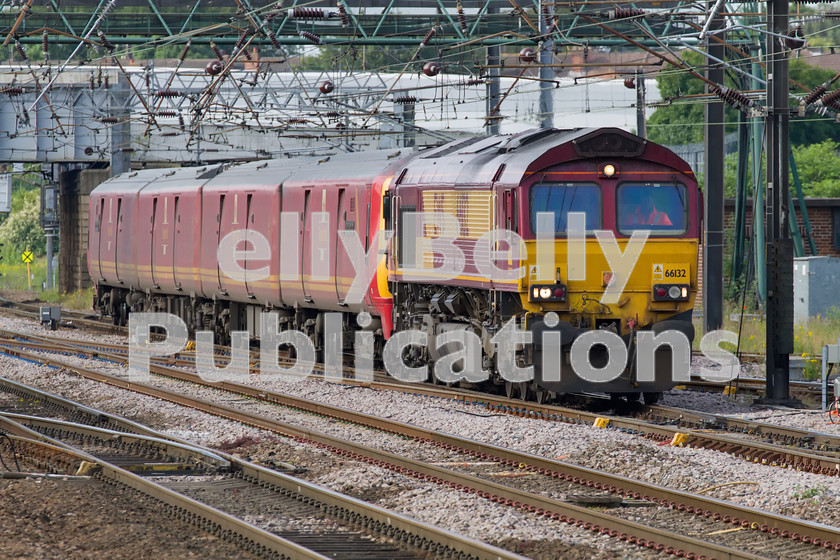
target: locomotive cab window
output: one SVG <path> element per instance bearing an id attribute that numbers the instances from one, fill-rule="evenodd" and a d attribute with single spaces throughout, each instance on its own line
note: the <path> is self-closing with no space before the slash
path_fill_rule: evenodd
<path id="1" fill-rule="evenodd" d="M 530 190 L 530 224 L 532 233 L 537 234 L 537 214 L 542 213 L 554 213 L 554 228 L 555 234 L 565 234 L 568 226 L 568 212 L 581 212 L 586 214 L 586 227 L 588 232 L 601 228 L 601 191 L 598 185 L 590 184 L 552 183 L 533 185 Z"/>
<path id="2" fill-rule="evenodd" d="M 651 230 L 653 235 L 668 235 L 681 234 L 686 231 L 687 217 L 687 198 L 685 186 L 681 184 L 635 183 L 626 183 L 618 186 L 617 197 L 617 221 L 620 233 L 629 235 L 636 230 Z"/>

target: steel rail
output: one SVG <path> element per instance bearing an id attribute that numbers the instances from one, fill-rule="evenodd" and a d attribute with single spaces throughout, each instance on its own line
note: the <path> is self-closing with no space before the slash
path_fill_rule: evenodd
<path id="1" fill-rule="evenodd" d="M 54 455 L 71 457 L 78 463 L 88 462 L 95 465 L 95 476 L 108 483 L 123 486 L 140 492 L 164 504 L 168 513 L 233 542 L 252 552 L 264 556 L 272 554 L 279 558 L 285 558 L 289 560 L 330 560 L 326 557 L 277 535 L 271 533 L 193 499 L 166 488 L 146 478 L 137 475 L 101 459 L 56 440 L 46 441 L 16 436 L 9 436 L 15 438 L 15 443 L 24 448 L 35 447 L 44 450 L 36 454 L 36 459 L 46 452 Z M 14 421 L 6 420 L 6 425 Z M 42 439 L 46 437 L 39 434 Z"/>
<path id="2" fill-rule="evenodd" d="M 280 472 L 268 469 L 237 458 L 229 454 L 195 444 L 189 444 L 189 448 L 195 449 L 209 456 L 220 457 L 236 475 L 244 479 L 288 495 L 298 496 L 299 501 L 316 501 L 329 513 L 342 519 L 354 521 L 376 531 L 404 541 L 419 541 L 421 549 L 431 543 L 440 543 L 441 548 L 457 551 L 475 559 L 498 560 L 527 560 L 521 556 L 470 538 L 330 490 Z M 94 436 L 100 438 L 114 434 L 112 430 L 103 430 L 84 425 L 33 417 L 23 417 L 23 421 L 18 420 L 21 415 L 2 413 L 0 417 L 0 428 L 22 436 L 43 441 L 53 446 L 73 450 L 72 446 L 34 430 L 32 426 Z M 137 423 L 127 419 L 90 408 L 68 399 L 64 399 L 66 410 L 84 410 L 92 413 L 92 420 L 106 415 L 111 423 L 135 430 Z M 147 438 L 155 442 L 168 440 L 175 441 L 184 441 L 144 426 L 144 431 L 155 436 Z M 28 395 L 38 396 L 41 390 L 23 385 Z M 130 438 L 132 434 L 116 432 L 121 438 Z"/>
<path id="3" fill-rule="evenodd" d="M 614 530 L 617 536 L 630 534 L 665 547 L 660 539 L 666 538 L 669 543 L 679 541 L 680 550 L 688 550 L 711 557 L 752 558 L 756 556 L 738 551 L 722 551 L 720 546 L 679 535 L 668 535 L 665 531 L 487 481 L 441 467 L 420 462 L 354 443 L 227 406 L 202 400 L 159 388 L 129 381 L 45 358 L 21 352 L 24 356 L 48 361 L 73 370 L 85 377 L 150 396 L 312 443 L 334 452 L 409 475 L 477 494 L 488 499 L 589 528 L 611 534 Z M 840 529 L 740 506 L 712 498 L 698 496 L 519 452 L 374 417 L 367 417 L 374 427 L 433 443 L 445 448 L 461 450 L 537 472 L 598 488 L 656 501 L 664 506 L 768 532 L 805 538 L 810 542 L 840 544 Z M 320 414 L 334 413 L 340 409 L 317 403 L 311 403 Z M 356 416 L 361 423 L 366 415 L 347 410 L 346 420 Z M 695 503 L 720 508 L 722 513 L 691 505 Z"/>
<path id="4" fill-rule="evenodd" d="M 211 450 L 181 443 L 158 437 L 145 436 L 54 419 L 6 412 L 0 412 L 0 425 L 7 419 L 33 429 L 39 428 L 46 431 L 72 434 L 80 438 L 91 438 L 106 441 L 112 444 L 136 445 L 156 449 L 160 454 L 206 468 L 211 467 L 219 471 L 226 471 L 230 469 L 230 461 Z"/>
<path id="5" fill-rule="evenodd" d="M 647 407 L 648 419 L 641 419 L 596 413 L 550 405 L 542 405 L 453 388 L 442 389 L 420 384 L 407 384 L 391 382 L 359 382 L 343 379 L 342 383 L 455 400 L 507 413 L 563 422 L 593 424 L 600 418 L 607 416 L 609 420 L 608 428 L 643 435 L 661 441 L 669 441 L 682 434 L 687 437 L 682 445 L 714 449 L 741 457 L 751 461 L 794 468 L 825 475 L 840 476 L 840 457 L 812 452 L 810 442 L 817 442 L 822 448 L 840 449 L 840 437 L 753 421 L 732 419 L 722 416 L 664 407 Z M 150 365 L 153 373 L 215 388 L 221 388 L 259 399 L 266 392 L 243 385 L 235 384 L 228 386 L 223 382 L 206 382 L 197 375 L 156 363 Z M 726 426 L 730 431 L 765 436 L 772 436 L 808 448 L 808 451 L 689 429 L 693 427 L 707 428 L 706 422 Z M 677 421 L 682 427 L 655 424 L 650 420 L 660 420 Z M 99 357 L 108 356 L 125 363 L 126 358 L 120 355 L 99 352 Z M 41 338 L 49 343 L 51 339 L 0 330 L 0 334 L 6 333 L 33 338 Z"/>

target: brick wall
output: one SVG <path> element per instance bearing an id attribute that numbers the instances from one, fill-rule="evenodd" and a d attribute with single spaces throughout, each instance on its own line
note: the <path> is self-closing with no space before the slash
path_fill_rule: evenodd
<path id="1" fill-rule="evenodd" d="M 840 256 L 840 241 L 840 233 L 835 226 L 840 226 L 840 199 L 806 199 L 806 207 L 818 256 Z M 726 199 L 724 210 L 725 243 L 724 258 L 726 263 L 731 262 L 732 252 L 734 246 L 732 242 L 735 219 L 735 199 Z M 798 203 L 794 202 L 797 220 L 805 251 L 805 256 L 812 256 L 810 250 L 802 217 L 799 212 Z M 752 234 L 752 200 L 747 200 L 745 252 L 749 252 L 749 238 Z M 703 249 L 701 245 L 698 266 L 698 293 L 697 306 L 702 307 L 702 295 Z M 728 279 L 724 279 L 725 285 Z"/>
<path id="2" fill-rule="evenodd" d="M 59 184 L 59 203 L 61 210 L 59 217 L 60 247 L 59 260 L 59 289 L 63 294 L 87 288 L 91 283 L 87 265 L 87 254 L 89 199 L 90 192 L 99 184 L 110 177 L 109 169 L 85 169 L 61 172 Z"/>

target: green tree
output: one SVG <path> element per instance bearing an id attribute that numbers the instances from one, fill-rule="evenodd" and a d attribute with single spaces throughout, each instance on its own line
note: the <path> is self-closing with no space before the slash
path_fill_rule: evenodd
<path id="1" fill-rule="evenodd" d="M 19 261 L 20 254 L 28 248 L 39 257 L 45 255 L 46 241 L 40 222 L 40 194 L 38 189 L 21 189 L 14 190 L 12 198 L 12 207 L 10 215 L 0 227 L 0 242 L 4 243 L 5 255 L 10 262 L 17 262 L 16 257 Z"/>
<path id="2" fill-rule="evenodd" d="M 650 140 L 667 145 L 673 145 L 702 142 L 704 137 L 705 106 L 702 102 L 678 101 L 679 97 L 704 93 L 704 82 L 687 72 L 670 69 L 660 73 L 657 83 L 662 99 L 675 100 L 672 105 L 658 108 L 647 121 Z M 802 145 L 821 142 L 828 139 L 840 141 L 840 128 L 831 117 L 822 116 L 812 112 L 798 118 L 794 112 L 790 120 L 789 137 L 792 145 Z M 800 59 L 790 61 L 790 78 L 810 90 L 832 78 L 835 72 L 808 65 Z M 704 72 L 705 56 L 694 51 L 683 51 L 680 56 L 700 73 Z M 726 114 L 727 132 L 735 130 L 738 118 L 734 109 L 727 107 Z M 734 73 L 729 72 L 726 79 L 726 86 L 741 89 L 733 79 Z M 794 92 L 804 94 L 802 90 L 796 88 Z M 790 105 L 795 106 L 793 98 Z"/>
<path id="3" fill-rule="evenodd" d="M 826 140 L 819 143 L 803 146 L 794 147 L 793 152 L 805 196 L 810 197 L 840 197 L 840 157 L 838 153 L 839 143 L 832 140 Z"/>

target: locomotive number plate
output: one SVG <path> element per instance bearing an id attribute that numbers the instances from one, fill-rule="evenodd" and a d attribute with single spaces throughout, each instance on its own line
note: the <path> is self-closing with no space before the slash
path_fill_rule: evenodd
<path id="1" fill-rule="evenodd" d="M 682 284 L 687 284 L 690 280 L 690 270 L 688 264 L 653 264 L 653 281 L 672 282 Z"/>

